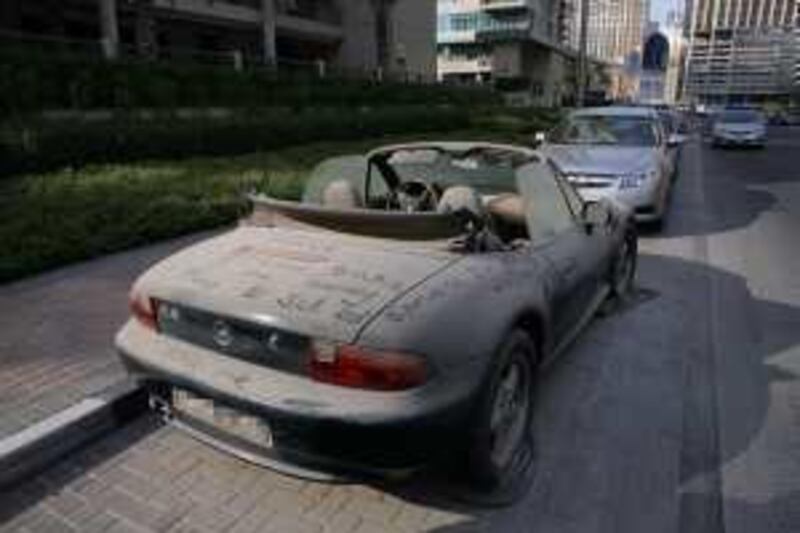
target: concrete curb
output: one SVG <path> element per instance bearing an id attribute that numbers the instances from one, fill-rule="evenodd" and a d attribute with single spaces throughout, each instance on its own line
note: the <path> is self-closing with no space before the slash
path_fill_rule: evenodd
<path id="1" fill-rule="evenodd" d="M 0 440 L 0 488 L 10 485 L 44 468 L 67 453 L 136 417 L 147 409 L 147 396 L 145 390 L 134 382 L 129 380 L 120 382 L 92 396 L 86 398 L 70 407 L 15 434 Z"/>

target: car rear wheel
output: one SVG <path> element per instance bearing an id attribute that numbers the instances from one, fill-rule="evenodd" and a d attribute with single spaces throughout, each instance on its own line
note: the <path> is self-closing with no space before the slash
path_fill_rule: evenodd
<path id="1" fill-rule="evenodd" d="M 471 431 L 468 454 L 469 472 L 476 488 L 487 494 L 492 494 L 493 503 L 503 504 L 509 503 L 525 492 L 530 483 L 533 459 L 532 418 L 535 380 L 536 346 L 528 334 L 521 330 L 513 330 L 499 348 L 488 382 L 481 398 Z"/>

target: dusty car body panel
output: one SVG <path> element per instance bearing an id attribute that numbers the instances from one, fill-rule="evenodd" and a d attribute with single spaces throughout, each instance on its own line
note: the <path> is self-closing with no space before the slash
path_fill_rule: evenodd
<path id="1" fill-rule="evenodd" d="M 203 309 L 213 309 L 224 315 L 267 324 L 276 321 L 288 323 L 300 333 L 345 342 L 354 340 L 358 332 L 375 312 L 415 284 L 458 258 L 444 249 L 444 243 L 426 248 L 393 245 L 384 241 L 334 233 L 300 231 L 291 229 L 272 230 L 263 228 L 243 227 L 186 250 L 157 265 L 138 281 L 135 289 L 162 300 L 180 302 Z"/>
<path id="2" fill-rule="evenodd" d="M 484 227 L 457 211 L 441 210 L 409 213 L 365 208 L 340 209 L 254 197 L 254 215 L 235 230 L 182 251 L 151 268 L 135 283 L 133 291 L 155 302 L 158 332 L 132 318 L 115 338 L 119 354 L 134 376 L 153 387 L 165 384 L 192 391 L 268 421 L 274 430 L 276 446 L 261 450 L 267 457 L 294 459 L 301 440 L 314 445 L 299 455 L 335 462 L 360 463 L 367 452 L 378 452 L 377 463 L 425 459 L 430 448 L 449 448 L 461 436 L 485 383 L 496 349 L 513 327 L 528 330 L 543 357 L 553 356 L 578 332 L 608 293 L 607 275 L 617 249 L 629 233 L 629 209 L 602 200 L 606 219 L 590 227 L 582 219 L 582 200 L 545 160 L 526 149 L 480 144 L 427 143 L 379 150 L 376 157 L 418 147 L 454 151 L 460 157 L 484 150 L 518 161 L 520 207 L 534 210 L 520 213 L 517 223 L 528 228 L 529 238 L 500 240 L 488 222 Z M 413 354 L 426 361 L 428 372 L 425 382 L 405 390 L 367 390 L 314 381 L 305 371 L 309 348 L 319 341 Z M 229 346 L 231 338 L 257 348 L 245 353 Z M 218 325 L 229 337 L 217 339 Z M 551 215 L 561 220 L 549 227 Z"/>

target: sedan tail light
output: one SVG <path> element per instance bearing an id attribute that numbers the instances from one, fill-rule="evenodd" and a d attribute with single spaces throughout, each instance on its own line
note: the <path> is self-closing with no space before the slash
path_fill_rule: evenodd
<path id="1" fill-rule="evenodd" d="M 428 375 L 427 366 L 424 359 L 416 355 L 399 352 L 374 350 L 352 345 L 335 346 L 315 343 L 312 348 L 309 364 L 309 371 L 311 378 L 317 381 L 353 388 L 388 391 L 404 390 L 418 386 L 425 382 Z"/>
<path id="2" fill-rule="evenodd" d="M 132 314 L 140 324 L 155 331 L 158 329 L 157 324 L 156 305 L 154 300 L 133 290 L 130 295 L 129 301 Z"/>

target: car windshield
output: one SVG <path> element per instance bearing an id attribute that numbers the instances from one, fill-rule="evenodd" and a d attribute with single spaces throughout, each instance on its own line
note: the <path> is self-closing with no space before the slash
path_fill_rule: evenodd
<path id="1" fill-rule="evenodd" d="M 741 110 L 739 111 L 725 111 L 719 115 L 718 120 L 721 123 L 739 124 L 760 122 L 760 117 L 757 112 Z"/>
<path id="2" fill-rule="evenodd" d="M 530 149 L 465 143 L 434 145 L 406 145 L 377 150 L 366 156 L 343 156 L 326 160 L 315 169 L 307 183 L 302 202 L 287 202 L 260 196 L 252 196 L 256 207 L 251 222 L 255 224 L 285 224 L 328 228 L 339 232 L 400 240 L 426 240 L 449 239 L 465 232 L 464 218 L 451 209 L 464 200 L 463 208 L 480 217 L 494 217 L 490 204 L 497 199 L 513 197 L 502 193 L 514 193 L 523 199 L 518 215 L 498 215 L 503 223 L 501 239 L 528 238 L 542 239 L 553 235 L 573 222 L 572 218 L 579 208 L 568 204 L 574 199 L 566 197 L 554 171 Z M 415 195 L 414 190 L 422 191 L 420 198 L 434 197 L 431 202 L 421 200 L 417 203 L 399 203 Z M 440 209 L 450 187 L 459 187 L 449 198 L 449 209 Z M 461 196 L 464 186 L 478 194 L 468 197 Z M 530 204 L 535 199 L 537 206 L 535 215 L 529 215 Z M 576 194 L 574 202 L 581 203 Z"/>
<path id="3" fill-rule="evenodd" d="M 386 156 L 381 165 L 369 163 L 367 157 L 360 155 L 341 156 L 323 161 L 312 171 L 303 195 L 303 201 L 307 203 L 321 203 L 324 191 L 332 182 L 344 180 L 350 182 L 354 191 L 358 192 L 362 202 L 384 196 L 388 191 L 382 173 L 390 172 L 401 182 L 418 181 L 434 184 L 442 189 L 455 185 L 467 185 L 482 194 L 495 194 L 514 191 L 516 187 L 515 169 L 529 160 L 529 156 L 514 150 L 499 147 L 473 146 L 462 149 L 446 149 L 422 146 L 397 149 Z"/>
<path id="4" fill-rule="evenodd" d="M 484 194 L 495 194 L 503 192 L 510 192 L 516 190 L 515 170 L 519 165 L 527 161 L 527 157 L 508 150 L 482 147 L 464 151 L 445 151 L 434 149 L 411 149 L 394 152 L 386 161 L 387 166 L 394 172 L 401 181 L 419 180 L 429 183 L 435 183 L 443 188 L 454 185 L 467 185 Z"/>
<path id="5" fill-rule="evenodd" d="M 555 144 L 590 144 L 629 146 L 652 146 L 656 144 L 656 139 L 652 120 L 646 117 L 601 115 L 582 115 L 570 117 L 553 131 L 549 140 Z"/>

